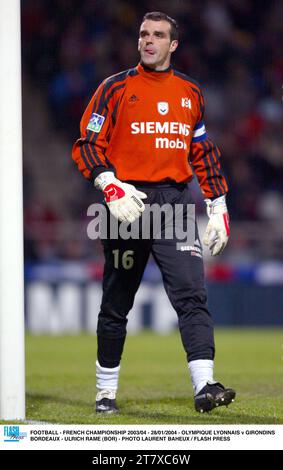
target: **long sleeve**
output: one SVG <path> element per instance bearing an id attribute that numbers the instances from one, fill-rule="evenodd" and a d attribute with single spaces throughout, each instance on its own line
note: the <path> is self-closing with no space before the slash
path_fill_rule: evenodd
<path id="1" fill-rule="evenodd" d="M 80 127 L 81 137 L 75 143 L 72 150 L 72 157 L 82 174 L 88 179 L 93 179 L 102 172 L 110 169 L 115 172 L 115 170 L 110 164 L 106 157 L 105 152 L 107 148 L 109 140 L 109 136 L 111 128 L 111 113 L 109 110 L 109 94 L 104 81 L 98 88 L 89 103 L 81 119 Z"/>
<path id="2" fill-rule="evenodd" d="M 227 182 L 220 165 L 220 156 L 221 154 L 219 148 L 208 138 L 203 118 L 204 112 L 204 104 L 202 94 L 201 96 L 201 101 L 199 121 L 198 121 L 193 130 L 193 134 L 190 151 L 189 159 L 193 169 L 198 179 L 199 184 L 203 193 L 206 198 L 215 198 L 227 193 L 228 189 Z"/>

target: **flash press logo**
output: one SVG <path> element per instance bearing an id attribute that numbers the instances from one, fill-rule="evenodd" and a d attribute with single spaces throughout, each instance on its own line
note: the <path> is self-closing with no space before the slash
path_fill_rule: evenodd
<path id="1" fill-rule="evenodd" d="M 20 432 L 20 430 L 19 426 L 4 426 L 4 442 L 18 442 L 23 439 L 27 437 L 27 433 L 25 432 Z"/>

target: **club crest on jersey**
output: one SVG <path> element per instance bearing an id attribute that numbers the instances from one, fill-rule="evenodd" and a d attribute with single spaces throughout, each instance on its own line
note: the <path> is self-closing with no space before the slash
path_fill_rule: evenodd
<path id="1" fill-rule="evenodd" d="M 181 106 L 187 108 L 191 109 L 191 99 L 190 99 L 186 97 L 182 97 L 181 100 Z"/>
<path id="2" fill-rule="evenodd" d="M 167 114 L 169 110 L 169 106 L 168 102 L 158 102 L 157 105 L 158 112 L 162 115 L 166 115 Z"/>
<path id="3" fill-rule="evenodd" d="M 97 133 L 99 133 L 101 129 L 105 119 L 105 117 L 95 113 L 92 113 L 90 120 L 88 124 L 87 129 Z"/>

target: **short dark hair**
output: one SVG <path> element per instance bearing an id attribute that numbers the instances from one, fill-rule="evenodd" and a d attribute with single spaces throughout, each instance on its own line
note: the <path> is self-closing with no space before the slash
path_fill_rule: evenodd
<path id="1" fill-rule="evenodd" d="M 171 41 L 176 40 L 178 40 L 179 36 L 179 28 L 176 20 L 172 18 L 166 14 L 162 12 L 149 12 L 144 15 L 142 22 L 146 20 L 160 21 L 164 20 L 168 22 L 170 25 L 170 37 Z"/>

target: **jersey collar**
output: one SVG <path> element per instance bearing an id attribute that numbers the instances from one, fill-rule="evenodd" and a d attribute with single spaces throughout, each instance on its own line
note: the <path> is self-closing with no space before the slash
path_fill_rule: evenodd
<path id="1" fill-rule="evenodd" d="M 166 80 L 172 76 L 173 74 L 173 70 L 171 64 L 167 69 L 159 71 L 154 71 L 145 65 L 140 62 L 137 66 L 136 68 L 139 74 L 143 76 L 148 79 L 153 80 L 156 82 L 162 82 Z"/>

